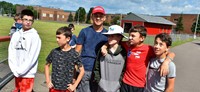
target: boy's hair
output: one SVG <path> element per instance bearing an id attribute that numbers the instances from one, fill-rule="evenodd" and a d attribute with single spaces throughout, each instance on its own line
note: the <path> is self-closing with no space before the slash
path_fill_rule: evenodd
<path id="1" fill-rule="evenodd" d="M 66 38 L 69 37 L 71 38 L 72 36 L 71 28 L 70 28 L 66 26 L 62 27 L 61 27 L 56 31 L 56 35 L 64 34 Z"/>
<path id="2" fill-rule="evenodd" d="M 32 16 L 34 21 L 34 15 L 32 11 L 28 9 L 25 9 L 21 11 L 21 18 L 22 18 L 26 15 L 28 16 Z"/>
<path id="3" fill-rule="evenodd" d="M 21 13 L 17 13 L 14 17 L 15 22 L 20 19 L 21 19 Z"/>
<path id="4" fill-rule="evenodd" d="M 75 30 L 74 24 L 70 24 L 68 26 L 71 29 L 71 31 L 74 31 Z M 72 30 L 72 29 L 74 29 Z"/>
<path id="5" fill-rule="evenodd" d="M 69 24 L 68 27 L 70 28 L 74 28 L 74 24 Z"/>
<path id="6" fill-rule="evenodd" d="M 161 33 L 157 35 L 156 34 L 155 40 L 158 38 L 160 38 L 161 41 L 166 43 L 167 47 L 171 46 L 172 42 L 172 38 L 166 33 Z"/>
<path id="7" fill-rule="evenodd" d="M 139 32 L 140 34 L 140 36 L 144 36 L 146 39 L 147 32 L 146 28 L 144 26 L 138 25 L 136 25 L 130 29 L 129 32 L 129 33 L 134 32 Z"/>

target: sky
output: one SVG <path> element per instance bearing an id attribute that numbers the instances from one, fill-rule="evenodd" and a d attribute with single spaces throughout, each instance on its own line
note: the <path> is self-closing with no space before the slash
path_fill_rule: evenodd
<path id="1" fill-rule="evenodd" d="M 107 14 L 115 14 L 117 13 L 126 14 L 130 12 L 138 14 L 158 15 L 168 16 L 172 14 L 170 13 L 176 13 L 191 14 L 195 14 L 200 13 L 200 4 L 199 0 L 0 0 L 0 1 L 4 1 L 9 2 L 13 4 L 33 5 L 39 5 L 43 7 L 50 7 L 59 8 L 65 10 L 70 10 L 74 11 L 78 10 L 79 7 L 81 7 L 85 8 L 86 12 L 89 12 L 89 10 L 91 7 L 100 6 L 104 7 L 105 10 Z"/>

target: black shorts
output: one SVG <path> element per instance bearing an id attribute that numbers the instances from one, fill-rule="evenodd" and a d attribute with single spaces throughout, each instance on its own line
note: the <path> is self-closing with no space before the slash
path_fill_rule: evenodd
<path id="1" fill-rule="evenodd" d="M 143 92 L 144 91 L 144 87 L 137 87 L 126 84 L 122 82 L 121 89 L 120 87 L 120 92 Z"/>

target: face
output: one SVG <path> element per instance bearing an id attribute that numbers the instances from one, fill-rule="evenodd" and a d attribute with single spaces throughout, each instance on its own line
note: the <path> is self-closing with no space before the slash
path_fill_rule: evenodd
<path id="1" fill-rule="evenodd" d="M 34 17 L 30 16 L 25 15 L 24 17 L 23 15 L 22 22 L 23 28 L 25 31 L 31 29 L 33 22 L 33 18 Z"/>
<path id="2" fill-rule="evenodd" d="M 70 37 L 65 38 L 67 37 L 63 34 L 59 34 L 61 35 L 56 35 L 56 40 L 59 47 L 63 47 L 70 41 Z"/>
<path id="3" fill-rule="evenodd" d="M 157 56 L 166 56 L 167 50 L 168 52 L 168 48 L 166 44 L 166 43 L 161 41 L 160 38 L 157 38 L 154 42 L 154 52 L 156 55 Z"/>
<path id="4" fill-rule="evenodd" d="M 106 16 L 104 14 L 100 13 L 96 13 L 92 15 L 93 24 L 97 26 L 103 25 L 104 20 L 105 22 Z"/>
<path id="5" fill-rule="evenodd" d="M 114 34 L 112 35 L 108 35 L 108 44 L 112 46 L 116 44 L 118 44 L 122 37 L 122 36 Z"/>
<path id="6" fill-rule="evenodd" d="M 143 41 L 144 41 L 144 37 L 141 37 L 139 32 L 133 32 L 129 33 L 129 44 L 132 45 L 136 45 Z"/>
<path id="7" fill-rule="evenodd" d="M 71 30 L 73 33 L 75 29 L 73 28 L 71 28 Z"/>
<path id="8" fill-rule="evenodd" d="M 22 24 L 22 19 L 19 19 L 15 22 Z"/>

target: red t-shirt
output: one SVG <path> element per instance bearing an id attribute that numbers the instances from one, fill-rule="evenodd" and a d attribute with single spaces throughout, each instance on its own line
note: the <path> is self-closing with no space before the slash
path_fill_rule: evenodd
<path id="1" fill-rule="evenodd" d="M 127 46 L 125 43 L 122 43 L 125 48 L 127 51 L 127 52 L 126 69 L 124 74 L 123 81 L 125 83 L 132 86 L 139 87 L 144 87 L 145 85 L 146 79 L 145 75 L 146 77 L 146 69 L 148 65 L 148 61 L 153 57 L 155 56 L 153 50 L 152 46 L 146 45 L 145 44 L 139 47 L 132 48 Z"/>

